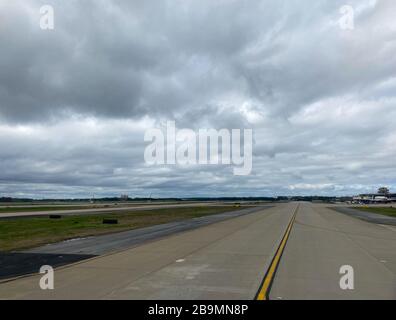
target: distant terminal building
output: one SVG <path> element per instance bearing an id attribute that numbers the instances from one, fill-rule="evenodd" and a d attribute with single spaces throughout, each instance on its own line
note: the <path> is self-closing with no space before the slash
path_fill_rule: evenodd
<path id="1" fill-rule="evenodd" d="M 353 197 L 353 203 L 373 204 L 388 203 L 396 202 L 396 193 L 389 193 L 389 190 L 385 188 L 380 188 L 378 192 L 377 193 L 369 194 L 361 194 L 357 196 Z M 385 191 L 384 193 L 384 189 L 386 189 Z"/>

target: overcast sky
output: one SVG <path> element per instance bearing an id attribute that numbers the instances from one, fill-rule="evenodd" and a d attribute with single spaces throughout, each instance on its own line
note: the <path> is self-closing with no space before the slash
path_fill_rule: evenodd
<path id="1" fill-rule="evenodd" d="M 47 198 L 56 197 L 79 197 L 120 195 L 164 197 L 217 196 L 326 195 L 349 195 L 373 190 L 384 184 L 396 192 L 396 3 L 392 0 L 305 1 L 181 0 L 148 1 L 72 0 L 0 0 L 0 196 Z M 163 125 L 168 120 L 175 120 L 178 128 L 253 129 L 253 170 L 249 176 L 235 176 L 231 166 L 147 166 L 144 161 L 144 133 L 146 129 Z M 40 29 L 40 6 L 52 4 L 55 15 L 55 30 Z M 340 28 L 340 7 L 351 4 L 355 12 L 354 30 Z"/>

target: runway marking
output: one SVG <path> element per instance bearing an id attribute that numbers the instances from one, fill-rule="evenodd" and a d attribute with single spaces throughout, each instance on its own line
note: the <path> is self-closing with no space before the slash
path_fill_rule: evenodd
<path id="1" fill-rule="evenodd" d="M 287 241 L 291 232 L 292 228 L 294 222 L 300 205 L 298 205 L 295 210 L 293 215 L 289 223 L 285 233 L 276 252 L 266 273 L 257 294 L 256 295 L 255 300 L 269 300 L 269 294 L 279 263 L 284 250 L 286 246 Z"/>

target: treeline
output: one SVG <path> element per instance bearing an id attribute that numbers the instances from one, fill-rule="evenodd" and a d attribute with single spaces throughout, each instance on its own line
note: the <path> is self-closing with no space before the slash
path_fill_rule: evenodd
<path id="1" fill-rule="evenodd" d="M 150 198 L 137 198 L 113 197 L 93 198 L 95 199 L 90 198 L 86 198 L 58 199 L 55 198 L 51 199 L 42 199 L 22 198 L 0 197 L 0 202 L 11 202 L 9 203 L 16 202 L 56 202 L 87 202 L 91 201 L 98 202 L 117 202 L 121 201 L 126 202 L 132 202 L 155 201 L 182 201 L 187 199 L 175 198 L 160 198 L 156 199 Z"/>
<path id="2" fill-rule="evenodd" d="M 246 201 L 250 202 L 259 201 L 273 202 L 284 201 L 304 201 L 313 202 L 318 201 L 322 202 L 351 201 L 353 197 L 338 197 L 316 196 L 279 196 L 277 197 L 218 197 L 174 198 L 133 198 L 107 197 L 91 199 L 90 198 L 72 199 L 44 199 L 40 200 L 24 198 L 0 197 L 0 202 L 38 202 L 86 202 L 94 200 L 96 202 L 117 202 L 121 201 L 126 202 L 144 202 L 167 201 L 219 201 L 242 202 Z"/>
<path id="3" fill-rule="evenodd" d="M 278 199 L 281 198 L 284 200 L 288 199 L 290 201 L 301 201 L 316 202 L 314 201 L 323 202 L 337 202 L 341 201 L 342 202 L 351 201 L 352 199 L 352 197 L 338 197 L 318 196 L 293 196 L 291 197 L 278 197 Z"/>
<path id="4" fill-rule="evenodd" d="M 0 197 L 0 202 L 32 202 L 33 200 L 34 199 L 20 198 L 4 197 Z"/>

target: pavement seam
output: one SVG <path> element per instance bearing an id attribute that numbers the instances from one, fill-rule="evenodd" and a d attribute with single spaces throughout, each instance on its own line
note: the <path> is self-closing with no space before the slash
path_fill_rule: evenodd
<path id="1" fill-rule="evenodd" d="M 396 239 L 389 238 L 385 238 L 375 237 L 369 236 L 365 234 L 357 233 L 342 231 L 338 229 L 334 229 L 326 228 L 318 226 L 308 224 L 300 222 L 301 221 L 296 220 L 294 224 L 322 230 L 339 233 L 356 236 L 359 236 L 371 239 L 384 240 L 388 240 L 393 241 Z M 389 229 L 391 230 L 396 232 L 396 230 Z M 382 226 L 386 228 L 388 226 Z"/>
<path id="2" fill-rule="evenodd" d="M 366 249 L 357 242 L 350 237 L 349 237 L 347 233 L 344 233 L 339 230 L 334 224 L 334 223 L 330 221 L 325 217 L 321 214 L 321 212 L 312 207 L 313 210 L 321 216 L 321 218 L 325 220 L 336 228 L 339 232 L 341 234 L 347 239 L 355 245 L 368 257 L 373 261 L 374 261 L 384 268 L 387 271 L 393 276 L 395 276 L 395 273 L 384 264 L 380 262 L 380 260 L 374 256 Z M 343 213 L 337 212 L 341 214 Z"/>
<path id="3" fill-rule="evenodd" d="M 377 225 L 382 224 L 391 226 L 395 226 L 394 222 L 396 221 L 396 218 L 391 216 L 384 215 L 367 212 L 357 209 L 350 207 L 326 207 L 329 209 L 347 216 L 351 218 L 366 222 L 366 223 L 375 224 Z M 348 212 L 341 210 L 343 209 L 348 209 L 352 211 L 353 212 Z"/>

